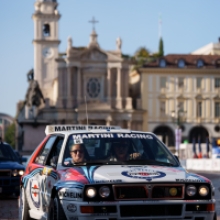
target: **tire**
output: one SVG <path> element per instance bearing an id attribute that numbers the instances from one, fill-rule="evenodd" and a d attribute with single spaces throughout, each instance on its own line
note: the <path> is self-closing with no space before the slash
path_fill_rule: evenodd
<path id="1" fill-rule="evenodd" d="M 24 188 L 22 187 L 19 200 L 19 220 L 31 220 L 30 216 L 29 215 L 29 208 L 28 206 L 26 197 Z"/>
<path id="2" fill-rule="evenodd" d="M 213 218 L 213 220 L 217 220 L 217 216 L 216 211 Z"/>
<path id="3" fill-rule="evenodd" d="M 48 218 L 46 219 L 51 220 L 67 220 L 65 213 L 64 213 L 62 205 L 60 203 L 58 196 L 57 197 L 56 195 L 54 199 L 51 199 L 51 203 L 50 204 L 48 214 Z"/>

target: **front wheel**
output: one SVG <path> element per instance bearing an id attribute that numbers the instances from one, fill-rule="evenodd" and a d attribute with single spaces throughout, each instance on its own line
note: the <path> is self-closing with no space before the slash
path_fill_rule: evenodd
<path id="1" fill-rule="evenodd" d="M 28 206 L 26 197 L 24 188 L 22 187 L 19 200 L 18 199 L 19 203 L 19 220 L 31 220 L 30 216 L 29 215 L 29 208 Z"/>
<path id="2" fill-rule="evenodd" d="M 63 220 L 67 220 L 61 204 L 60 203 L 58 196 L 54 196 L 56 197 L 53 199 L 51 199 L 51 203 L 50 204 L 48 214 L 48 218 L 46 219 L 51 220 L 58 220 L 62 219 Z"/>

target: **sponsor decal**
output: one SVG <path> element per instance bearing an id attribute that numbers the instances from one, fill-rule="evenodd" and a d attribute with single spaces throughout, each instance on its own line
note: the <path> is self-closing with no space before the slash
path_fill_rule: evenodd
<path id="1" fill-rule="evenodd" d="M 176 182 L 206 182 L 199 179 L 176 179 Z"/>
<path id="2" fill-rule="evenodd" d="M 59 196 L 73 198 L 82 198 L 82 193 L 71 191 L 59 191 Z"/>
<path id="3" fill-rule="evenodd" d="M 31 198 L 35 207 L 38 208 L 40 207 L 40 199 L 39 192 L 40 194 L 39 189 L 39 185 L 37 181 L 38 180 L 33 180 L 33 178 L 30 182 L 30 190 Z"/>
<path id="4" fill-rule="evenodd" d="M 128 171 L 123 171 L 121 174 L 124 176 L 132 178 L 144 179 L 148 181 L 151 181 L 152 179 L 165 177 L 166 175 L 165 173 L 160 171 L 147 169 L 137 168 L 136 169 L 132 169 Z"/>
<path id="5" fill-rule="evenodd" d="M 57 126 L 48 126 L 46 127 L 46 131 L 50 132 L 48 133 L 55 132 L 66 131 L 83 130 L 107 130 L 107 131 L 111 130 L 120 129 L 120 127 L 118 126 L 110 126 L 94 125 L 87 125 L 89 126 L 85 125 L 61 125 Z"/>
<path id="6" fill-rule="evenodd" d="M 123 181 L 121 179 L 118 179 L 114 180 L 96 180 L 95 183 L 120 183 Z"/>
<path id="7" fill-rule="evenodd" d="M 76 212 L 77 208 L 75 204 L 68 204 L 67 206 L 67 210 L 71 212 Z"/>
<path id="8" fill-rule="evenodd" d="M 72 135 L 73 139 L 81 140 L 82 139 L 90 139 L 95 138 L 93 139 L 100 138 L 127 138 L 125 139 L 129 138 L 133 138 L 136 139 L 136 138 L 140 139 L 144 139 L 153 140 L 153 136 L 148 134 L 131 134 L 133 133 L 129 134 L 123 133 L 124 134 L 119 133 L 115 134 L 111 133 L 97 133 L 95 134 L 76 134 Z"/>

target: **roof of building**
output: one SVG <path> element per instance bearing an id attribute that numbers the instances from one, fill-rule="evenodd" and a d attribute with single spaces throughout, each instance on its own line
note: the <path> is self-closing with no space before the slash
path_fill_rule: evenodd
<path id="1" fill-rule="evenodd" d="M 152 62 L 146 62 L 143 66 L 143 68 L 210 68 L 220 68 L 220 55 L 201 55 L 183 54 L 170 54 L 163 57 L 161 57 L 156 60 Z M 178 66 L 180 60 L 184 62 L 184 66 Z M 161 60 L 165 61 L 162 66 L 161 64 Z"/>

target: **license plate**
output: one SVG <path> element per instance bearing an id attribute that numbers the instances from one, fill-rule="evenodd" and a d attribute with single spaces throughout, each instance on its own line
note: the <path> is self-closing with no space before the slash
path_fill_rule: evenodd
<path id="1" fill-rule="evenodd" d="M 2 193 L 2 188 L 0 186 L 0 193 Z"/>

